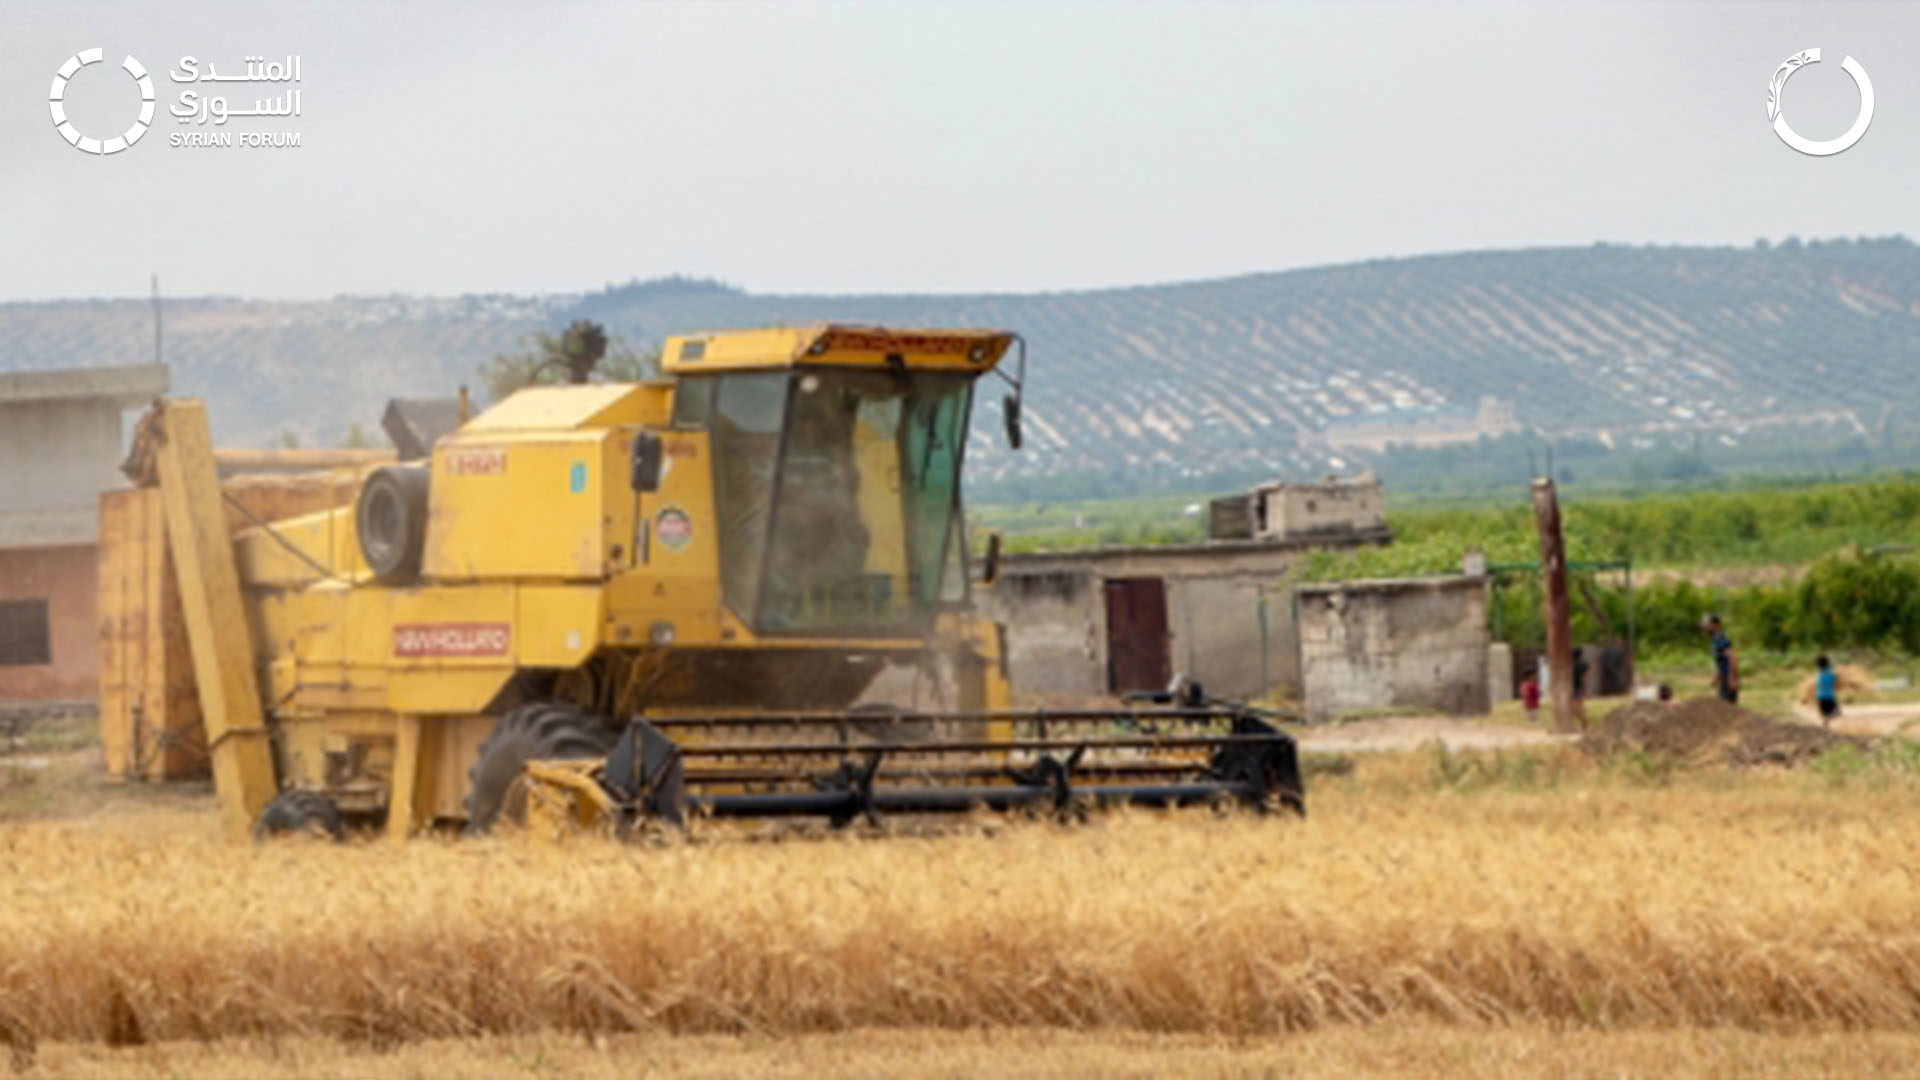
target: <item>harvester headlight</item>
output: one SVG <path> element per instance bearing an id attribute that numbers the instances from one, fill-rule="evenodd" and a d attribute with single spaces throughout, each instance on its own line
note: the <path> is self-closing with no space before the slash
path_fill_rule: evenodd
<path id="1" fill-rule="evenodd" d="M 675 633 L 674 626 L 670 622 L 661 621 L 652 624 L 649 630 L 649 640 L 654 646 L 661 647 L 669 645 L 674 641 Z"/>
<path id="2" fill-rule="evenodd" d="M 975 364 L 980 364 L 986 361 L 988 352 L 987 347 L 983 344 L 976 344 L 969 351 L 968 355 L 971 362 Z"/>

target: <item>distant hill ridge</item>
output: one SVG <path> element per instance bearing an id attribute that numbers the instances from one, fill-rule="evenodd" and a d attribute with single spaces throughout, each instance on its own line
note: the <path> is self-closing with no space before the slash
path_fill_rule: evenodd
<path id="1" fill-rule="evenodd" d="M 1324 468 L 1327 453 L 1301 444 L 1330 425 L 1411 410 L 1469 410 L 1483 397 L 1509 398 L 1528 429 L 1626 436 L 1633 432 L 1816 422 L 1872 427 L 1904 413 L 1920 362 L 1920 249 L 1902 237 L 1733 249 L 1617 246 L 1445 254 L 1152 286 L 1030 294 L 817 296 L 757 295 L 713 282 L 671 277 L 589 293 L 539 296 L 343 297 L 310 303 L 186 297 L 165 302 L 165 346 L 177 392 L 208 398 L 221 442 L 259 445 L 290 428 L 309 445 L 337 442 L 350 422 L 372 430 L 387 397 L 447 395 L 494 352 L 515 348 L 528 333 L 589 316 L 638 345 L 684 330 L 832 320 L 921 325 L 1004 326 L 1026 334 L 1032 351 L 1027 450 L 1011 456 L 999 436 L 998 395 L 981 395 L 969 455 L 974 480 L 1128 472 L 1157 478 Z M 152 356 L 150 305 L 131 299 L 0 304 L 0 370 L 143 362 Z"/>

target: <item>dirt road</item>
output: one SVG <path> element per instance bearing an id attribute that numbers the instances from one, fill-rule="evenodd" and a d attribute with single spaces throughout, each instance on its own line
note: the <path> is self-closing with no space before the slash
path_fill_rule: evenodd
<path id="1" fill-rule="evenodd" d="M 1571 741 L 1578 736 L 1555 735 L 1538 727 L 1527 728 L 1442 717 L 1396 717 L 1351 721 L 1306 729 L 1297 736 L 1300 749 L 1314 752 L 1406 751 L 1437 742 L 1451 750 L 1503 748 L 1548 745 Z"/>
<path id="2" fill-rule="evenodd" d="M 1844 705 L 1841 716 L 1833 722 L 1832 729 L 1844 734 L 1881 736 L 1901 733 L 1911 725 L 1920 724 L 1920 703 L 1910 703 Z M 1811 706 L 1797 704 L 1794 711 L 1797 718 L 1803 722 L 1817 725 L 1822 722 L 1816 709 Z"/>

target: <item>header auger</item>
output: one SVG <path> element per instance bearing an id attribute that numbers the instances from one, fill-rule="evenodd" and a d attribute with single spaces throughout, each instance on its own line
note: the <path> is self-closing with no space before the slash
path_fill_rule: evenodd
<path id="1" fill-rule="evenodd" d="M 1293 741 L 1250 709 L 1198 700 L 1051 713 L 1011 709 L 998 628 L 973 614 L 959 483 L 975 385 L 1019 345 L 1015 335 L 990 330 L 901 330 L 834 325 L 677 336 L 663 346 L 665 380 L 525 389 L 438 439 L 429 456 L 334 479 L 316 510 L 265 516 L 219 485 L 199 403 L 162 400 L 141 423 L 128 470 L 163 512 L 215 784 L 232 832 L 382 821 L 394 837 L 437 825 L 483 830 L 505 819 L 609 824 L 620 832 L 643 820 L 816 816 L 838 824 L 983 807 L 1072 813 L 1100 804 L 1177 805 L 1223 801 L 1304 809 Z M 934 692 L 929 709 L 886 702 L 888 676 Z M 1022 356 L 1004 412 L 1017 443 Z M 249 526 L 229 536 L 226 506 L 238 507 Z M 102 596 L 110 615 L 126 600 Z"/>

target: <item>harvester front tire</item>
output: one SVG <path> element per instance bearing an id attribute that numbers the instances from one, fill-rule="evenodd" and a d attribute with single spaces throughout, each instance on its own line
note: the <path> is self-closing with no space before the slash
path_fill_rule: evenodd
<path id="1" fill-rule="evenodd" d="M 429 471 L 423 466 L 385 466 L 369 474 L 362 487 L 356 506 L 355 525 L 361 555 L 377 580 L 387 584 L 409 584 L 418 578 L 422 565 L 428 510 Z"/>
<path id="2" fill-rule="evenodd" d="M 337 805 L 323 793 L 307 790 L 287 790 L 275 795 L 261 811 L 253 826 L 253 838 L 258 841 L 291 834 L 324 835 L 336 841 L 344 841 L 346 837 L 345 825 Z"/>
<path id="3" fill-rule="evenodd" d="M 524 791 L 518 784 L 529 761 L 597 758 L 607 754 L 616 737 L 598 717 L 572 705 L 540 701 L 517 707 L 502 716 L 480 748 L 469 774 L 469 791 L 465 801 L 468 833 L 485 833 L 504 816 L 511 820 L 524 818 Z"/>

